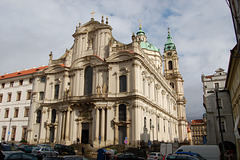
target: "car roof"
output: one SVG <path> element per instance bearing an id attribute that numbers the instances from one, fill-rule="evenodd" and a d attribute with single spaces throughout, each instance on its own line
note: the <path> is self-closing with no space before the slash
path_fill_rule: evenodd
<path id="1" fill-rule="evenodd" d="M 198 153 L 190 152 L 175 152 L 175 154 L 182 154 L 195 155 L 200 155 Z"/>

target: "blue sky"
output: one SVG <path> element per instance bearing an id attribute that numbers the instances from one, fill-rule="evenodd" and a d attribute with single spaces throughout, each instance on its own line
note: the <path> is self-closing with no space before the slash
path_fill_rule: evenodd
<path id="1" fill-rule="evenodd" d="M 52 50 L 54 59 L 59 58 L 67 48 L 71 48 L 73 41 L 72 33 L 73 34 L 76 26 L 80 22 L 83 24 L 89 21 L 91 17 L 91 11 L 95 11 L 94 19 L 101 22 L 101 15 L 108 16 L 109 22 L 113 29 L 112 31 L 114 38 L 123 43 L 127 44 L 131 42 L 132 33 L 138 31 L 139 21 L 141 18 L 143 29 L 146 33 L 149 42 L 155 45 L 163 54 L 164 45 L 167 39 L 167 29 L 169 26 L 173 41 L 176 45 L 179 57 L 180 71 L 183 77 L 185 94 L 187 101 L 186 109 L 188 120 L 201 118 L 204 112 L 202 96 L 203 92 L 201 80 L 201 74 L 204 73 L 205 75 L 214 74 L 215 70 L 220 67 L 227 71 L 228 67 L 230 49 L 236 44 L 235 39 L 233 26 L 229 8 L 224 0 L 203 0 L 199 1 L 187 0 L 153 0 L 149 1 L 141 0 L 120 0 L 116 1 L 110 0 L 45 0 L 0 0 L 0 9 L 0 75 L 13 72 L 27 68 L 28 69 L 42 65 L 48 65 L 49 54 Z"/>

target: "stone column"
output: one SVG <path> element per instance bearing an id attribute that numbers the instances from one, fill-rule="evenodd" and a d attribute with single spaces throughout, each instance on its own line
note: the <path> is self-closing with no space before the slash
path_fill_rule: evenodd
<path id="1" fill-rule="evenodd" d="M 63 126 L 62 121 L 62 112 L 60 111 L 58 111 L 58 121 L 57 134 L 57 142 L 60 143 L 61 141 L 61 137 L 62 133 L 61 135 L 62 129 L 62 124 Z"/>
<path id="2" fill-rule="evenodd" d="M 54 143 L 56 143 L 57 139 L 57 129 L 58 129 L 57 125 L 54 125 Z"/>
<path id="3" fill-rule="evenodd" d="M 102 144 L 105 140 L 105 111 L 106 110 L 102 109 L 101 114 L 101 142 Z"/>
<path id="4" fill-rule="evenodd" d="M 95 135 L 95 141 L 97 142 L 99 138 L 99 110 L 97 107 L 95 111 L 96 111 L 96 122 Z"/>
<path id="5" fill-rule="evenodd" d="M 69 135 L 70 129 L 69 131 L 70 126 L 69 128 L 70 122 L 70 108 L 68 108 L 67 112 L 66 115 L 67 113 L 66 120 L 66 127 L 65 132 L 66 130 L 65 135 L 65 141 L 69 141 Z"/>
<path id="6" fill-rule="evenodd" d="M 81 85 L 80 82 L 80 72 L 81 71 L 77 70 L 76 75 L 76 83 L 75 90 L 76 90 L 75 94 L 76 92 L 75 96 L 79 96 L 80 95 L 79 91 L 80 89 L 80 85 Z M 81 87 L 82 87 L 83 86 L 81 86 Z"/>
<path id="7" fill-rule="evenodd" d="M 119 125 L 115 124 L 114 129 L 114 144 L 117 145 L 119 141 L 118 138 L 118 126 Z"/>
<path id="8" fill-rule="evenodd" d="M 62 131 L 61 140 L 63 141 L 65 137 L 66 125 L 66 113 L 67 112 L 63 111 L 63 119 L 62 123 L 63 123 L 62 127 Z"/>
<path id="9" fill-rule="evenodd" d="M 50 128 L 48 124 L 46 126 L 46 138 L 45 142 L 49 142 L 50 130 Z"/>

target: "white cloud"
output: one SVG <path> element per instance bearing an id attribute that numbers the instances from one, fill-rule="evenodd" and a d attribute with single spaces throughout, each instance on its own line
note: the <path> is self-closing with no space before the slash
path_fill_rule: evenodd
<path id="1" fill-rule="evenodd" d="M 132 32 L 137 32 L 139 25 L 139 19 L 142 20 L 143 29 L 146 33 L 149 42 L 153 43 L 156 47 L 161 49 L 162 54 L 167 35 L 167 28 L 170 27 L 171 35 L 176 45 L 180 60 L 180 71 L 184 79 L 185 95 L 188 102 L 186 106 L 187 116 L 191 118 L 201 118 L 204 111 L 202 104 L 202 93 L 201 73 L 208 74 L 213 74 L 218 67 L 222 67 L 227 71 L 229 55 L 229 51 L 235 44 L 235 40 L 230 11 L 225 1 L 211 0 L 213 1 L 203 0 L 199 1 L 185 0 L 167 0 L 155 1 L 133 0 L 129 1 L 123 0 L 114 1 L 110 0 L 104 0 L 100 1 L 94 0 L 84 1 L 66 0 L 42 0 L 41 2 L 36 0 L 2 0 L 0 3 L 0 53 L 1 57 L 0 62 L 0 74 L 7 72 L 13 72 L 25 68 L 36 67 L 43 64 L 48 65 L 48 53 L 53 50 L 54 58 L 59 58 L 64 52 L 66 48 L 70 48 L 74 42 L 72 36 L 79 21 L 83 24 L 89 21 L 93 10 L 96 12 L 94 16 L 96 20 L 101 21 L 101 15 L 108 16 L 109 22 L 113 29 L 113 34 L 116 39 L 123 43 L 131 43 Z"/>

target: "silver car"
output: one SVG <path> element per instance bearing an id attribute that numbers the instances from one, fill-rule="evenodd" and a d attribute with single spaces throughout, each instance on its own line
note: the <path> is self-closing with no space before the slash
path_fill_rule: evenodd
<path id="1" fill-rule="evenodd" d="M 32 153 L 34 156 L 43 158 L 48 157 L 56 157 L 60 154 L 58 152 L 53 149 L 49 147 L 35 147 L 34 149 L 33 147 Z"/>
<path id="2" fill-rule="evenodd" d="M 163 156 L 158 152 L 150 152 L 148 155 L 147 160 L 162 160 Z"/>

